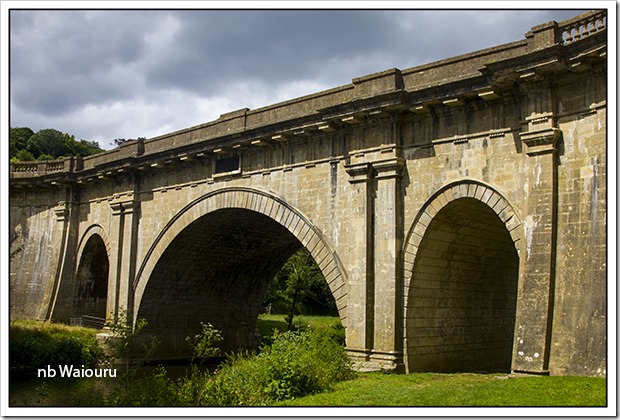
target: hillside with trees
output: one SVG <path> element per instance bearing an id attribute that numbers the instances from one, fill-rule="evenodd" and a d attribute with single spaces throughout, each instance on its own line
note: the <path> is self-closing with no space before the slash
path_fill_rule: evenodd
<path id="1" fill-rule="evenodd" d="M 75 140 L 75 136 L 61 132 L 55 129 L 43 129 L 36 132 L 27 127 L 11 127 L 9 138 L 9 155 L 12 162 L 57 159 L 70 156 L 87 156 L 104 151 L 99 146 L 98 142 L 85 140 Z"/>

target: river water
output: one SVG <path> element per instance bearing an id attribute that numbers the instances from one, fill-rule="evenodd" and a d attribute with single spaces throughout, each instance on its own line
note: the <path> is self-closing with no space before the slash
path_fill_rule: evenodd
<path id="1" fill-rule="evenodd" d="M 9 407 L 39 407 L 43 406 L 54 407 L 85 406 L 101 405 L 101 401 L 96 401 L 95 395 L 101 395 L 102 391 L 108 389 L 115 378 L 78 378 L 68 377 L 40 378 L 35 374 L 20 374 L 11 374 L 9 381 Z"/>
<path id="2" fill-rule="evenodd" d="M 106 403 L 102 400 L 102 396 L 109 392 L 118 381 L 122 380 L 122 366 L 116 371 L 116 377 L 92 378 L 60 377 L 59 373 L 54 378 L 39 377 L 35 371 L 12 373 L 9 378 L 9 406 L 14 407 L 75 407 L 102 406 Z M 183 376 L 189 369 L 189 365 L 165 365 L 169 378 L 177 379 Z M 150 375 L 157 367 L 155 366 L 142 366 L 138 375 Z"/>

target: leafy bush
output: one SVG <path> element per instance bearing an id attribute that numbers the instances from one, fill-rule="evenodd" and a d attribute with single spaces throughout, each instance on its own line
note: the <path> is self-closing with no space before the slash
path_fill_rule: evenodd
<path id="1" fill-rule="evenodd" d="M 194 371 L 192 375 L 180 382 L 180 402 L 185 405 L 222 406 L 246 406 L 269 405 L 277 401 L 294 398 L 327 390 L 336 382 L 349 378 L 351 374 L 350 362 L 342 346 L 331 338 L 311 331 L 303 330 L 286 332 L 275 336 L 271 345 L 262 347 L 258 355 L 245 353 L 232 356 L 223 364 L 220 371 L 214 375 Z"/>
<path id="2" fill-rule="evenodd" d="M 310 329 L 315 333 L 330 339 L 338 343 L 343 346 L 345 346 L 345 330 L 339 317 L 313 316 L 301 315 L 295 318 L 295 324 L 297 329 Z"/>
<path id="3" fill-rule="evenodd" d="M 37 368 L 58 364 L 96 366 L 104 361 L 104 352 L 97 342 L 96 338 L 97 330 L 79 327 L 71 327 L 59 324 L 55 324 L 20 321 L 14 321 L 10 323 L 9 338 L 10 368 L 22 368 L 26 367 Z"/>
<path id="4" fill-rule="evenodd" d="M 210 372 L 203 367 L 206 359 L 219 354 L 216 346 L 221 340 L 221 334 L 209 324 L 203 324 L 201 333 L 187 339 L 194 349 L 193 360 L 196 364 L 181 379 L 171 379 L 165 368 L 161 367 L 147 374 L 142 363 L 135 365 L 124 365 L 115 381 L 106 383 L 105 389 L 84 389 L 78 397 L 82 405 L 91 405 L 97 402 L 111 406 L 249 406 L 272 405 L 277 402 L 329 390 L 337 382 L 351 377 L 350 361 L 337 337 L 339 333 L 335 325 L 326 324 L 314 331 L 301 326 L 299 330 L 282 333 L 276 332 L 268 345 L 263 345 L 258 354 L 246 352 L 229 355 L 217 372 Z M 11 363 L 37 367 L 58 364 L 82 364 L 90 366 L 104 359 L 102 350 L 95 341 L 95 330 L 50 324 L 43 325 L 32 323 L 26 327 L 11 323 Z M 118 334 L 118 339 L 112 343 L 119 360 L 128 360 L 135 331 L 128 330 L 123 323 L 112 326 Z"/>
<path id="5" fill-rule="evenodd" d="M 143 376 L 131 376 L 131 380 L 123 383 L 122 379 L 119 385 L 106 395 L 106 404 L 110 406 L 139 406 L 143 407 L 156 406 L 170 406 L 177 405 L 176 388 L 174 383 L 168 376 L 166 369 L 162 367 L 158 367 L 150 374 Z"/>
<path id="6" fill-rule="evenodd" d="M 223 339 L 220 332 L 210 323 L 201 323 L 201 333 L 196 335 L 193 337 L 186 337 L 186 340 L 193 350 L 192 361 L 198 359 L 200 364 L 206 362 L 208 359 L 216 357 L 220 355 L 220 349 L 217 347 Z"/>

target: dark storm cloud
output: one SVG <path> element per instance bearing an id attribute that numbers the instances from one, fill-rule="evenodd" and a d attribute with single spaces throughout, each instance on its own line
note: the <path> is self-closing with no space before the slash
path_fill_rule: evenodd
<path id="1" fill-rule="evenodd" d="M 121 100 L 129 93 L 124 81 L 114 78 L 114 67 L 129 65 L 140 57 L 143 50 L 143 44 L 140 32 L 136 30 L 145 19 L 137 14 L 118 12 L 90 12 L 52 11 L 39 12 L 23 11 L 12 11 L 10 15 L 11 44 L 10 51 L 11 95 L 15 105 L 34 111 L 59 115 L 70 111 L 85 104 Z"/>
<path id="2" fill-rule="evenodd" d="M 432 62 L 523 39 L 532 26 L 554 20 L 560 21 L 573 17 L 585 10 L 435 10 L 433 11 L 407 11 L 399 14 L 400 30 L 400 39 L 391 45 L 389 59 L 394 62 L 394 66 L 402 69 Z"/>
<path id="3" fill-rule="evenodd" d="M 220 114 L 244 107 L 254 108 L 349 83 L 353 78 L 395 67 L 403 69 L 521 39 L 531 27 L 552 20 L 560 21 L 577 15 L 580 11 L 499 10 L 228 10 L 120 10 L 116 11 L 20 10 L 10 12 L 10 93 L 12 126 L 28 126 L 36 130 L 50 127 L 75 134 L 79 138 L 101 141 L 103 145 L 117 137 L 152 136 L 213 120 Z"/>
<path id="4" fill-rule="evenodd" d="M 217 94 L 223 92 L 229 84 L 240 78 L 271 84 L 315 77 L 332 57 L 337 56 L 346 63 L 348 59 L 359 55 L 360 50 L 371 52 L 392 41 L 395 34 L 386 27 L 390 24 L 389 16 L 384 12 L 337 11 L 193 11 L 175 13 L 181 24 L 168 51 L 163 51 L 163 58 L 146 70 L 147 81 L 153 87 L 180 87 L 198 90 L 205 93 Z"/>

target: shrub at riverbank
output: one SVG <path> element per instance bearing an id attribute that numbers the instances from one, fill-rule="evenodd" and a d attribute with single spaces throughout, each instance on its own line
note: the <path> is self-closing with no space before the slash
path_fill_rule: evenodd
<path id="1" fill-rule="evenodd" d="M 243 354 L 234 356 L 227 360 L 216 375 L 196 374 L 180 382 L 180 404 L 185 405 L 216 406 L 254 406 L 271 405 L 275 402 L 329 390 L 335 383 L 351 377 L 350 362 L 342 346 L 331 338 L 312 331 L 297 331 L 278 334 L 270 346 L 263 347 L 258 355 Z"/>
<path id="2" fill-rule="evenodd" d="M 11 369 L 15 371 L 43 368 L 49 365 L 55 366 L 62 365 L 86 366 L 92 368 L 97 366 L 105 360 L 104 352 L 97 342 L 96 337 L 98 330 L 80 327 L 69 326 L 62 324 L 46 323 L 31 321 L 11 321 L 9 329 L 9 361 Z"/>
<path id="3" fill-rule="evenodd" d="M 188 370 L 187 374 L 176 380 L 170 379 L 165 368 L 161 367 L 148 377 L 136 377 L 124 387 L 116 389 L 107 400 L 111 405 L 122 406 L 263 406 L 287 399 L 308 395 L 328 390 L 337 382 L 352 377 L 350 362 L 342 345 L 332 338 L 310 330 L 302 330 L 282 333 L 276 333 L 269 344 L 262 346 L 258 354 L 246 353 L 231 355 L 213 372 L 195 365 Z"/>

